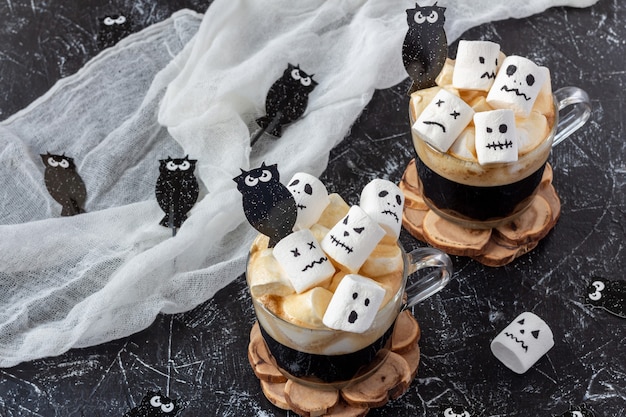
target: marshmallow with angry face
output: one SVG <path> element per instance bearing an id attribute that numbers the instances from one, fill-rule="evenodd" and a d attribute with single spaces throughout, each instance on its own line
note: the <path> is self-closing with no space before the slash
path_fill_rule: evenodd
<path id="1" fill-rule="evenodd" d="M 292 233 L 278 242 L 274 248 L 273 254 L 276 259 L 285 272 L 294 289 L 297 293 L 301 293 L 331 278 L 335 272 L 335 268 L 321 249 L 319 244 L 309 229 L 305 229 L 300 231 Z"/>
<path id="2" fill-rule="evenodd" d="M 460 40 L 458 47 L 452 81 L 452 85 L 456 88 L 460 89 L 488 91 L 494 82 L 499 65 L 500 47 L 497 43 L 486 41 L 472 41 Z"/>
<path id="3" fill-rule="evenodd" d="M 442 89 L 437 93 L 429 104 L 424 109 L 411 128 L 426 142 L 437 149 L 442 152 L 446 152 L 463 130 L 470 122 L 474 114 L 474 110 L 458 96 L 446 90 Z"/>
<path id="4" fill-rule="evenodd" d="M 537 65 L 529 59 L 518 56 L 510 56 L 505 59 L 487 96 L 487 103 L 495 108 L 505 108 L 512 109 L 516 115 L 520 115 L 525 117 L 529 115 L 543 85 L 548 78 L 548 69 Z"/>
<path id="5" fill-rule="evenodd" d="M 334 293 L 323 317 L 323 324 L 330 328 L 356 333 L 362 333 L 368 330 L 371 326 L 382 303 L 386 290 L 375 281 L 365 277 L 355 274 L 348 274 L 342 279 Z"/>
<path id="6" fill-rule="evenodd" d="M 552 331 L 546 323 L 538 316 L 530 312 L 524 312 L 516 318 L 492 341 L 491 346 L 492 353 L 507 367 L 520 375 L 525 372 L 545 354 L 553 347 L 554 343 Z"/>
<path id="7" fill-rule="evenodd" d="M 360 207 L 386 231 L 387 235 L 391 236 L 397 239 L 399 235 L 402 223 L 402 214 L 404 202 L 404 195 L 398 186 L 390 181 L 382 179 L 374 179 L 363 188 L 360 199 Z"/>
<path id="8" fill-rule="evenodd" d="M 295 225 L 294 230 L 298 230 L 308 228 L 317 222 L 323 212 L 330 202 L 329 196 L 326 188 L 322 182 L 314 176 L 303 172 L 297 172 L 290 180 L 287 187 L 293 196 L 297 206 L 297 219 Z"/>
<path id="9" fill-rule="evenodd" d="M 322 248 L 327 255 L 350 272 L 357 272 L 374 249 L 378 243 L 385 235 L 385 230 L 375 221 L 359 206 L 352 206 L 346 215 L 334 226 L 329 231 L 321 241 Z"/>
<path id="10" fill-rule="evenodd" d="M 481 165 L 492 163 L 500 163 L 517 161 L 518 157 L 518 142 L 515 123 L 515 116 L 512 110 L 506 109 L 496 110 L 476 113 L 474 116 L 475 132 L 475 146 L 478 160 Z"/>

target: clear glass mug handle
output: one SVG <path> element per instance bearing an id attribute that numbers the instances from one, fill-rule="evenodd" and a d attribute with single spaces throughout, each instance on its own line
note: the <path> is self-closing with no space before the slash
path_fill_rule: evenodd
<path id="1" fill-rule="evenodd" d="M 591 103 L 588 94 L 583 90 L 577 87 L 562 87 L 555 91 L 554 95 L 557 105 L 557 111 L 570 108 L 562 117 L 559 112 L 559 120 L 557 126 L 555 135 L 552 146 L 554 147 L 572 134 L 586 123 L 590 116 L 591 112 Z"/>
<path id="2" fill-rule="evenodd" d="M 418 248 L 408 253 L 407 252 L 408 272 L 407 284 L 405 289 L 407 296 L 407 301 L 402 309 L 406 309 L 411 307 L 441 290 L 449 283 L 453 273 L 453 266 L 450 257 L 445 253 L 439 250 L 432 248 Z M 411 275 L 417 271 L 426 268 L 432 269 L 427 274 L 421 277 L 416 282 L 411 282 Z"/>

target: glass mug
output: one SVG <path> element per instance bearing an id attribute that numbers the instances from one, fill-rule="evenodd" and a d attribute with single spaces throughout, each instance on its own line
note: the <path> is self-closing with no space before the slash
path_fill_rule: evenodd
<path id="1" fill-rule="evenodd" d="M 413 142 L 417 156 L 415 160 L 419 182 L 423 197 L 428 207 L 443 218 L 464 227 L 479 229 L 497 227 L 507 223 L 521 215 L 530 205 L 543 176 L 544 169 L 552 148 L 585 124 L 591 114 L 591 104 L 586 92 L 576 87 L 564 87 L 554 92 L 555 115 L 553 125 L 548 135 L 537 147 L 514 162 L 481 165 L 476 161 L 468 161 L 440 151 L 429 145 L 412 129 Z M 570 108 L 567 113 L 559 118 L 559 110 Z M 415 121 L 412 110 L 410 113 L 411 127 Z"/>
<path id="2" fill-rule="evenodd" d="M 383 362 L 390 350 L 392 335 L 396 319 L 401 312 L 439 291 L 447 285 L 453 273 L 452 261 L 448 255 L 436 249 L 430 248 L 418 248 L 407 254 L 400 244 L 403 261 L 402 281 L 399 289 L 386 305 L 380 309 L 370 329 L 363 333 L 354 333 L 326 328 L 313 329 L 295 324 L 284 319 L 275 314 L 253 296 L 252 301 L 261 332 L 274 364 L 286 378 L 316 388 L 338 389 L 362 380 L 372 374 Z M 411 275 L 419 270 L 430 269 L 427 273 L 414 282 L 408 282 Z"/>

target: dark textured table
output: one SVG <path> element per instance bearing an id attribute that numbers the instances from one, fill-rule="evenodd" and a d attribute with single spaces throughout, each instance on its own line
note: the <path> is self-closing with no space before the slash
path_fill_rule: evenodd
<path id="1" fill-rule="evenodd" d="M 422 328 L 421 361 L 417 378 L 403 397 L 369 414 L 376 416 L 436 416 L 443 403 L 470 406 L 485 416 L 560 416 L 572 406 L 583 404 L 598 416 L 626 416 L 626 321 L 585 303 L 585 287 L 596 276 L 623 281 L 626 268 L 626 105 L 623 93 L 626 83 L 626 4 L 616 0 L 603 0 L 589 9 L 556 8 L 531 18 L 498 22 L 471 29 L 462 38 L 498 41 L 505 53 L 526 56 L 551 69 L 554 89 L 572 84 L 584 88 L 592 98 L 593 114 L 587 126 L 553 150 L 554 184 L 562 203 L 562 216 L 553 231 L 530 253 L 501 268 L 489 268 L 467 258 L 455 257 L 456 278 L 445 290 L 413 308 Z M 253 312 L 243 276 L 195 310 L 174 316 L 159 316 L 151 327 L 128 338 L 0 370 L 0 416 L 119 416 L 138 404 L 148 390 L 167 391 L 183 405 L 180 416 L 288 416 L 265 399 L 247 361 L 246 351 Z M 207 3 L 199 0 L 153 2 L 129 0 L 115 2 L 11 0 L 0 3 L 0 119 L 6 118 L 45 92 L 60 78 L 72 74 L 99 51 L 97 17 L 116 11 L 132 17 L 134 31 L 163 19 L 182 6 L 204 12 Z M 354 203 L 362 187 L 376 176 L 398 181 L 413 154 L 409 132 L 405 83 L 376 93 L 346 139 L 332 151 L 329 165 L 322 179 L 330 190 L 339 193 Z M 492 356 L 488 343 L 522 311 L 534 311 L 552 327 L 556 346 L 523 376 L 511 372 Z M 406 248 L 424 245 L 403 232 L 401 238 Z"/>

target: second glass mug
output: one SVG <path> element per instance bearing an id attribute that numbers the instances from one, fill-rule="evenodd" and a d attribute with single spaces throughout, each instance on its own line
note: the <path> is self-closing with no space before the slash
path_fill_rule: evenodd
<path id="1" fill-rule="evenodd" d="M 390 351 L 391 339 L 396 319 L 401 312 L 439 291 L 447 285 L 453 273 L 452 261 L 446 253 L 433 248 L 417 248 L 407 254 L 400 244 L 403 260 L 402 282 L 398 290 L 388 303 L 379 310 L 375 320 L 370 329 L 364 333 L 355 333 L 325 328 L 308 328 L 289 322 L 274 313 L 258 300 L 252 297 L 253 305 L 262 335 L 275 366 L 290 380 L 319 389 L 339 389 L 366 378 L 378 369 Z M 411 275 L 423 269 L 428 272 L 412 283 Z M 248 265 L 247 278 L 250 285 L 249 273 L 250 265 Z"/>
<path id="2" fill-rule="evenodd" d="M 514 162 L 481 165 L 477 162 L 458 158 L 448 153 L 443 153 L 426 143 L 411 128 L 416 155 L 415 161 L 421 190 L 426 204 L 438 215 L 460 226 L 476 229 L 498 227 L 511 221 L 519 216 L 529 207 L 541 181 L 545 166 L 552 148 L 585 124 L 591 114 L 591 104 L 586 92 L 576 87 L 564 87 L 554 92 L 553 97 L 555 118 L 549 134 L 537 147 Z M 409 114 L 412 126 L 416 118 L 411 110 Z M 559 110 L 566 109 L 569 111 L 560 117 Z"/>

